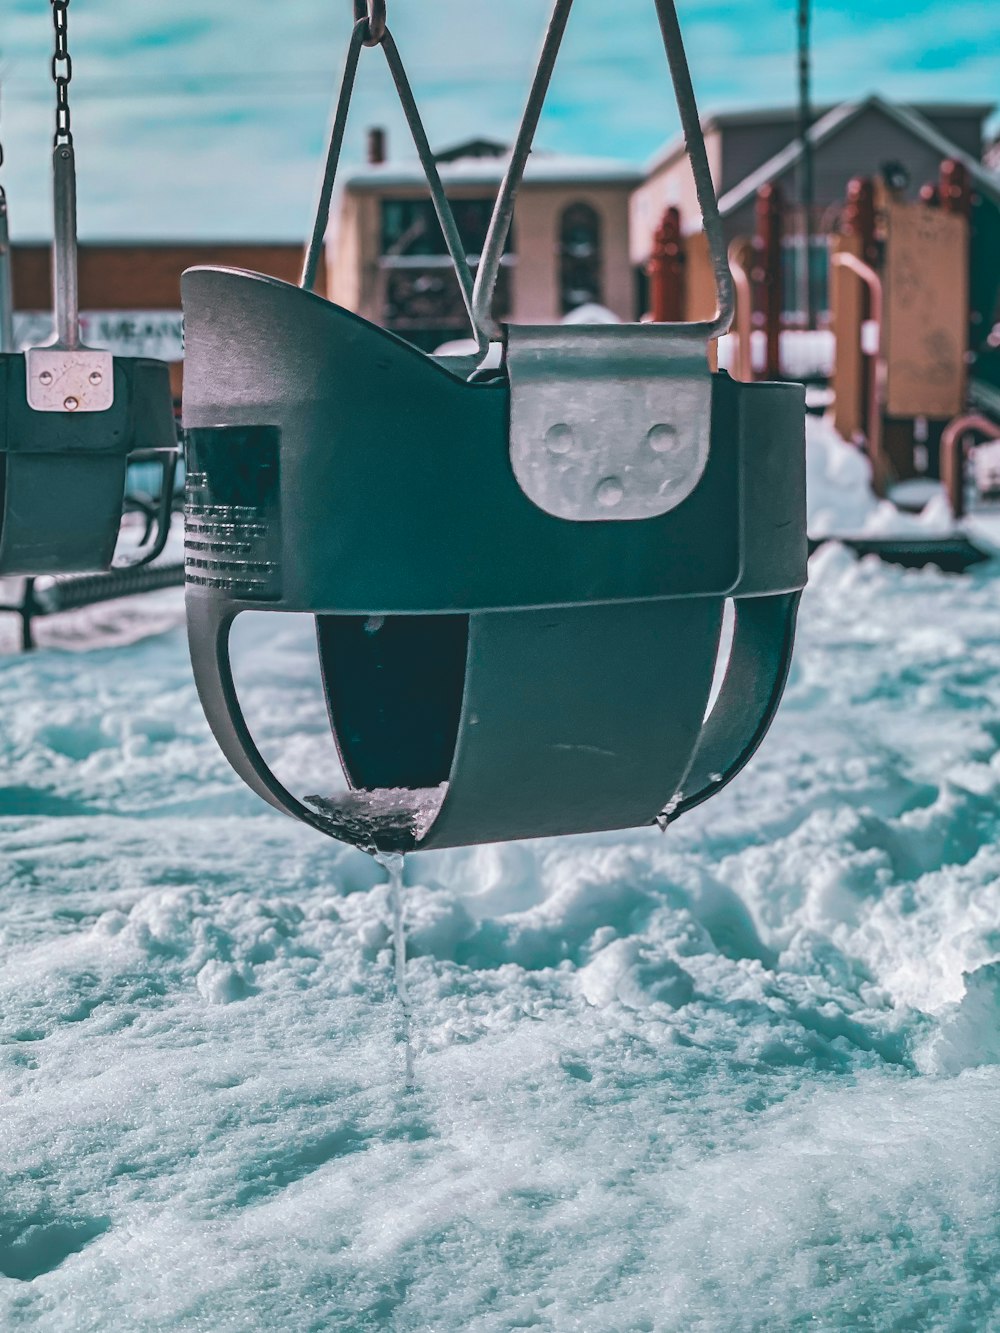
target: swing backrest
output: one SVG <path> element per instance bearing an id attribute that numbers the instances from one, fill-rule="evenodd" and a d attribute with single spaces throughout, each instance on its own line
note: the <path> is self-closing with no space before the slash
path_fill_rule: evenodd
<path id="1" fill-rule="evenodd" d="M 188 458 L 188 578 L 241 601 L 279 602 L 287 610 L 375 615 L 538 607 L 690 596 L 735 596 L 765 558 L 771 591 L 801 586 L 806 546 L 796 518 L 803 482 L 800 385 L 740 385 L 723 374 L 709 378 L 712 439 L 705 470 L 691 496 L 668 513 L 639 522 L 571 522 L 546 512 L 525 494 L 510 465 L 510 386 L 506 380 L 468 384 L 393 335 L 309 292 L 257 274 L 196 268 L 183 277 L 187 354 L 185 423 Z"/>

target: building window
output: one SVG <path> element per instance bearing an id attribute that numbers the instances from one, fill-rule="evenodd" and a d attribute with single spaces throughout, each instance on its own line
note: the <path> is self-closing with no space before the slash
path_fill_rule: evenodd
<path id="1" fill-rule="evenodd" d="M 469 323 L 459 285 L 433 205 L 428 198 L 389 198 L 381 201 L 381 250 L 379 264 L 382 286 L 381 323 L 424 350 L 431 351 L 440 343 L 470 337 Z M 452 206 L 463 248 L 474 271 L 479 262 L 493 209 L 492 198 L 452 199 Z M 509 268 L 513 261 L 513 229 L 508 237 L 494 304 L 494 314 L 501 320 L 509 315 L 511 294 Z"/>
<path id="2" fill-rule="evenodd" d="M 433 205 L 428 198 L 385 198 L 381 206 L 381 253 L 385 257 L 447 256 L 447 247 Z M 477 258 L 482 252 L 494 203 L 488 198 L 452 199 L 452 208 L 466 255 Z M 513 251 L 512 235 L 507 242 L 506 253 Z"/>
<path id="3" fill-rule="evenodd" d="M 601 304 L 603 300 L 601 222 L 597 211 L 589 204 L 578 202 L 567 207 L 561 214 L 559 240 L 561 313 L 565 315 L 585 304 Z"/>
<path id="4" fill-rule="evenodd" d="M 384 274 L 385 292 L 382 321 L 385 326 L 422 350 L 432 352 L 443 343 L 467 339 L 472 336 L 459 282 L 449 260 L 445 266 L 408 266 L 401 268 L 390 267 Z M 501 267 L 493 309 L 497 319 L 506 320 L 510 311 L 510 291 L 509 270 Z"/>

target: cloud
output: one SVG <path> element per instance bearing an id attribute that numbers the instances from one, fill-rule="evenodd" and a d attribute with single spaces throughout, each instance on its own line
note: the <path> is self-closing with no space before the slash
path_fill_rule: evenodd
<path id="1" fill-rule="evenodd" d="M 342 62 L 350 10 L 346 0 L 142 0 L 80 0 L 70 10 L 74 125 L 78 133 L 81 232 L 87 237 L 300 237 L 306 232 L 332 94 Z M 957 6 L 945 0 L 891 0 L 877 8 L 857 3 L 816 12 L 816 100 L 834 101 L 878 90 L 898 99 L 991 99 L 999 82 L 1000 6 L 979 0 Z M 516 126 L 550 5 L 547 0 L 389 0 L 390 16 L 434 143 L 449 144 L 473 133 L 509 137 Z M 651 0 L 577 0 L 539 136 L 545 146 L 642 162 L 677 130 L 677 120 Z M 763 0 L 752 7 L 721 0 L 685 0 L 680 11 L 702 109 L 789 103 L 795 95 L 794 9 L 789 0 Z M 48 67 L 50 40 L 49 7 L 36 0 L 6 0 L 0 33 L 0 75 L 4 80 L 2 132 L 15 235 L 41 237 L 50 230 L 47 173 L 52 117 Z M 395 152 L 410 151 L 405 126 L 379 53 L 366 52 L 347 144 L 348 159 L 359 159 L 366 125 L 384 124 Z"/>

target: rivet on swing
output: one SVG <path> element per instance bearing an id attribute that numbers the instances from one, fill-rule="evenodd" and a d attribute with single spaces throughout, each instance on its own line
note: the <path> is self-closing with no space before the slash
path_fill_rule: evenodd
<path id="1" fill-rule="evenodd" d="M 653 451 L 657 453 L 665 453 L 675 448 L 678 440 L 676 428 L 672 425 L 658 424 L 652 427 L 647 434 L 647 441 Z"/>
<path id="2" fill-rule="evenodd" d="M 560 422 L 555 424 L 546 432 L 545 441 L 549 450 L 556 455 L 564 455 L 572 449 L 574 442 L 574 434 L 572 428 L 568 424 Z"/>
<path id="3" fill-rule="evenodd" d="M 620 504 L 624 496 L 624 486 L 618 477 L 610 477 L 603 480 L 597 488 L 596 495 L 599 504 L 607 508 L 612 508 Z"/>

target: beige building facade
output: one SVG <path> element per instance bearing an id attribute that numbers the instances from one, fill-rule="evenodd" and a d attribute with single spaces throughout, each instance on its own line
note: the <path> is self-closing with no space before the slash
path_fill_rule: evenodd
<path id="1" fill-rule="evenodd" d="M 534 153 L 526 173 L 498 283 L 496 315 L 517 323 L 555 323 L 583 305 L 601 305 L 622 321 L 635 318 L 635 282 L 628 244 L 630 196 L 642 178 L 636 169 L 619 163 Z M 375 161 L 350 176 L 339 199 L 327 244 L 328 293 L 333 300 L 429 350 L 443 343 L 468 337 L 470 332 L 456 281 L 420 168 Z M 508 159 L 504 146 L 487 141 L 473 141 L 439 156 L 438 163 L 470 264 L 477 265 L 495 198 Z"/>

